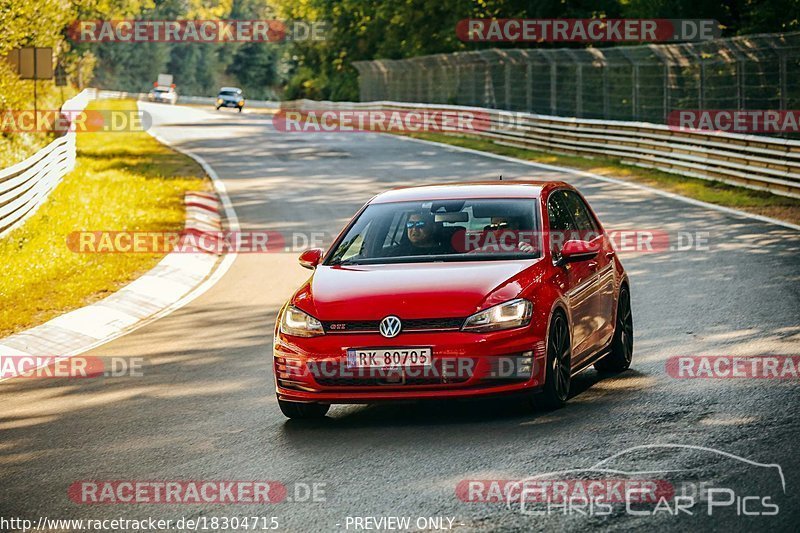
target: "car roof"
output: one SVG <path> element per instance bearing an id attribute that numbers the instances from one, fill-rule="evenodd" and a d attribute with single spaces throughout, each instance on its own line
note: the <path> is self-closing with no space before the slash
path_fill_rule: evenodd
<path id="1" fill-rule="evenodd" d="M 236 87 L 221 87 L 219 90 L 219 92 L 226 91 L 236 91 L 241 92 L 241 89 Z"/>
<path id="2" fill-rule="evenodd" d="M 369 203 L 387 203 L 409 201 L 460 199 L 475 198 L 538 198 L 543 193 L 555 188 L 574 188 L 563 181 L 536 180 L 514 181 L 487 181 L 404 187 L 393 189 L 382 193 L 374 197 Z"/>

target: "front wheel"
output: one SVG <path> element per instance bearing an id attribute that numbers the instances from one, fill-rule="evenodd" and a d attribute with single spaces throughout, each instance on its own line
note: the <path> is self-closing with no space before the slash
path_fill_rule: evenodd
<path id="1" fill-rule="evenodd" d="M 324 417 L 330 408 L 330 404 L 292 402 L 278 399 L 279 408 L 286 417 L 292 419 L 316 419 Z"/>
<path id="2" fill-rule="evenodd" d="M 238 109 L 239 113 L 241 113 L 243 109 L 243 107 L 239 107 Z"/>
<path id="3" fill-rule="evenodd" d="M 569 394 L 571 378 L 571 353 L 569 329 L 565 317 L 560 313 L 555 315 L 552 319 L 548 336 L 545 381 L 542 391 L 534 398 L 534 402 L 547 410 L 557 409 L 564 406 Z"/>
<path id="4" fill-rule="evenodd" d="M 605 372 L 621 372 L 629 368 L 632 360 L 633 348 L 633 324 L 629 289 L 624 285 L 620 290 L 617 309 L 615 329 L 609 353 L 596 363 L 595 367 L 598 371 Z"/>

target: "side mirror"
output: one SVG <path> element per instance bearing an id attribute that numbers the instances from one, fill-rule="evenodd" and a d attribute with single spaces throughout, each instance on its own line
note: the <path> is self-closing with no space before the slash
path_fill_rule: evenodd
<path id="1" fill-rule="evenodd" d="M 299 257 L 299 262 L 302 267 L 309 269 L 315 269 L 321 261 L 323 256 L 324 251 L 320 248 L 314 248 L 303 251 Z"/>
<path id="2" fill-rule="evenodd" d="M 600 250 L 600 239 L 596 239 L 590 242 L 577 240 L 568 240 L 563 246 L 560 253 L 560 257 L 555 265 L 562 266 L 571 263 L 588 260 L 596 257 Z"/>

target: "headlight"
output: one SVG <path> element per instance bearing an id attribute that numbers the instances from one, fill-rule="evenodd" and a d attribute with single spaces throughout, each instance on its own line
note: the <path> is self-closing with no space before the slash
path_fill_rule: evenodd
<path id="1" fill-rule="evenodd" d="M 472 315 L 465 322 L 462 330 L 466 331 L 483 332 L 495 331 L 524 326 L 530 323 L 532 312 L 532 305 L 530 301 L 523 299 L 516 299 L 511 301 L 496 305 Z"/>
<path id="2" fill-rule="evenodd" d="M 239 106 L 243 106 L 244 105 L 244 101 L 242 100 L 241 99 L 238 103 Z"/>
<path id="3" fill-rule="evenodd" d="M 223 102 L 223 100 L 221 99 L 217 99 L 217 103 L 220 104 L 224 103 Z"/>
<path id="4" fill-rule="evenodd" d="M 308 337 L 324 335 L 324 331 L 320 321 L 297 308 L 293 306 L 289 305 L 284 310 L 281 317 L 280 330 L 284 334 L 301 337 Z"/>

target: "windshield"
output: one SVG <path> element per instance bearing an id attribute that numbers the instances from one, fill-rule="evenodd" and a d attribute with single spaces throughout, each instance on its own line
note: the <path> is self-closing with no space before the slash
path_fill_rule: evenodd
<path id="1" fill-rule="evenodd" d="M 541 252 L 537 198 L 520 199 L 472 199 L 374 204 L 368 206 L 339 241 L 325 265 L 450 261 L 467 261 L 538 258 Z"/>
<path id="2" fill-rule="evenodd" d="M 241 93 L 234 91 L 220 91 L 219 96 L 241 96 Z"/>

